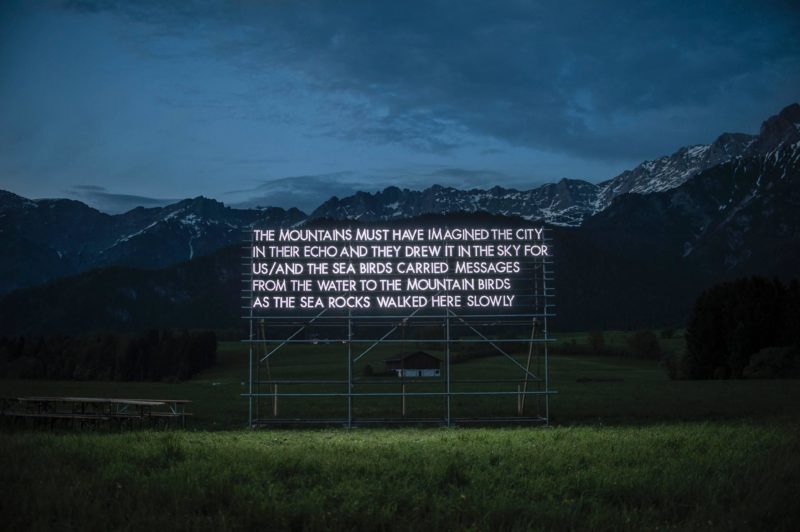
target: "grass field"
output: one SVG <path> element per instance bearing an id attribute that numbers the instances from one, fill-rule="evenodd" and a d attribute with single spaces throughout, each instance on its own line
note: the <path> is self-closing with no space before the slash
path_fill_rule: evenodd
<path id="1" fill-rule="evenodd" d="M 800 419 L 800 382 L 790 380 L 670 381 L 657 362 L 621 358 L 550 355 L 550 383 L 559 393 L 551 398 L 551 420 L 554 425 L 599 424 L 639 424 L 681 421 Z M 239 429 L 247 426 L 247 400 L 239 395 L 246 392 L 247 370 L 247 352 L 239 342 L 224 342 L 219 345 L 218 365 L 190 381 L 177 383 L 103 382 L 87 381 L 0 380 L 0 396 L 53 395 L 191 399 L 193 416 L 188 428 L 207 430 Z M 328 378 L 343 375 L 342 347 L 319 345 L 310 350 L 307 346 L 290 346 L 272 361 L 272 374 L 278 377 Z M 504 376 L 516 370 L 505 358 L 499 356 L 473 360 L 454 366 L 454 377 Z M 311 416 L 326 414 L 342 414 L 345 400 L 325 398 L 308 407 L 305 399 L 285 400 L 280 409 L 287 415 L 311 412 Z M 436 414 L 441 413 L 441 399 L 409 399 L 409 408 L 429 409 Z M 509 415 L 515 413 L 516 396 L 494 399 L 495 413 Z M 371 363 L 376 366 L 386 353 L 377 349 L 361 364 Z M 607 342 L 624 342 L 625 333 L 607 334 Z M 680 338 L 667 342 L 666 349 L 680 349 Z M 567 338 L 583 341 L 582 335 L 563 335 Z M 392 398 L 394 413 L 397 414 L 398 400 Z M 423 385 L 423 389 L 429 389 L 435 385 Z"/>
<path id="2" fill-rule="evenodd" d="M 560 391 L 551 402 L 552 428 L 441 428 L 286 430 L 241 431 L 246 424 L 246 401 L 241 396 L 247 363 L 241 344 L 222 343 L 218 365 L 188 383 L 143 383 L 0 381 L 0 395 L 57 394 L 191 399 L 194 416 L 186 430 L 115 433 L 55 433 L 4 428 L 0 436 L 0 513 L 3 529 L 132 530 L 322 529 L 409 530 L 450 529 L 733 529 L 796 530 L 800 479 L 800 382 L 795 380 L 745 381 L 669 381 L 655 362 L 616 358 L 553 355 L 550 362 L 552 387 Z M 313 364 L 321 374 L 337 364 L 334 346 L 309 352 L 293 348 L 272 364 L 276 375 L 289 375 Z M 470 360 L 456 368 L 465 375 L 489 375 L 508 362 L 495 357 Z M 624 341 L 624 333 L 607 335 L 607 342 Z M 666 349 L 680 349 L 680 340 L 671 340 Z"/>
<path id="3" fill-rule="evenodd" d="M 61 434 L 31 433 L 0 435 L 0 466 L 4 496 L 0 500 L 5 530 L 130 530 L 326 529 L 330 530 L 571 529 L 728 529 L 791 530 L 798 520 L 797 488 L 800 477 L 800 428 L 795 424 L 780 425 L 738 422 L 658 424 L 645 427 L 563 427 L 552 429 L 380 429 L 235 432 L 150 432 L 119 434 Z"/>

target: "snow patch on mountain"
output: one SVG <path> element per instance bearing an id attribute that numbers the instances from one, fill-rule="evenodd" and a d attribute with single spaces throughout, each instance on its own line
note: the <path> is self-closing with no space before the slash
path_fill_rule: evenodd
<path id="1" fill-rule="evenodd" d="M 712 167 L 745 155 L 754 143 L 757 137 L 750 135 L 726 132 L 709 145 L 697 145 L 681 148 L 671 155 L 644 162 L 636 167 L 600 184 L 601 188 L 595 208 L 596 212 L 602 211 L 609 206 L 615 197 L 627 193 L 647 194 L 676 188 L 703 171 Z"/>
<path id="2" fill-rule="evenodd" d="M 541 221 L 560 226 L 579 226 L 588 218 L 608 208 L 616 197 L 626 194 L 651 194 L 675 189 L 705 171 L 728 162 L 765 155 L 784 158 L 787 148 L 797 152 L 794 146 L 800 142 L 800 106 L 793 104 L 764 122 L 759 134 L 724 133 L 710 144 L 698 144 L 681 148 L 670 155 L 647 161 L 607 181 L 595 184 L 579 180 L 563 180 L 525 191 L 495 187 L 488 190 L 462 190 L 436 185 L 421 191 L 415 191 L 390 187 L 374 194 L 360 192 L 345 198 L 332 197 L 312 213 L 310 218 L 356 219 L 363 221 L 381 221 L 430 213 L 465 212 L 483 211 Z"/>
<path id="3" fill-rule="evenodd" d="M 366 221 L 382 221 L 431 213 L 464 212 L 477 212 L 482 211 L 510 216 L 518 216 L 531 220 L 542 220 L 557 225 L 579 225 L 585 217 L 592 214 L 598 186 L 584 181 L 564 180 L 526 191 L 504 188 L 497 186 L 487 190 L 478 189 L 464 190 L 436 185 L 421 191 L 390 187 L 374 194 L 360 193 L 341 199 L 333 197 L 312 213 L 311 219 L 322 218 L 347 219 Z"/>

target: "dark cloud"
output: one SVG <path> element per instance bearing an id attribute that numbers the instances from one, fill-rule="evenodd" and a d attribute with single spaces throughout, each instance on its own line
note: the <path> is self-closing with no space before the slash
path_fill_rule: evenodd
<path id="1" fill-rule="evenodd" d="M 796 2 L 717 1 L 707 2 L 597 2 L 569 0 L 479 2 L 475 0 L 380 2 L 176 2 L 169 0 L 81 0 L 36 2 L 0 1 L 0 100 L 14 102 L 0 113 L 0 173 L 11 189 L 31 197 L 47 196 L 81 181 L 106 185 L 109 191 L 74 188 L 70 193 L 117 211 L 139 203 L 155 205 L 172 197 L 223 194 L 226 190 L 247 189 L 221 199 L 315 208 L 325 194 L 346 195 L 358 189 L 374 191 L 389 184 L 422 189 L 438 180 L 457 187 L 501 185 L 520 189 L 564 177 L 604 180 L 645 160 L 668 154 L 682 146 L 713 141 L 722 131 L 756 132 L 761 121 L 800 97 L 800 9 Z M 266 181 L 263 176 L 291 176 Z M 116 194 L 121 189 L 141 195 Z"/>
<path id="2" fill-rule="evenodd" d="M 226 203 L 238 208 L 243 208 L 277 206 L 285 208 L 296 207 L 305 212 L 311 212 L 324 201 L 332 196 L 344 196 L 352 194 L 365 186 L 364 181 L 356 179 L 354 174 L 348 172 L 338 173 L 285 177 L 267 181 L 251 189 L 230 191 L 223 195 L 222 200 Z"/>
<path id="3" fill-rule="evenodd" d="M 309 2 L 240 4 L 230 10 L 218 5 L 155 2 L 131 5 L 102 2 L 166 30 L 184 32 L 193 27 L 208 33 L 211 48 L 218 53 L 237 57 L 256 73 L 277 63 L 304 73 L 309 88 L 331 96 L 350 94 L 360 103 L 339 103 L 347 118 L 330 125 L 325 134 L 382 143 L 402 143 L 422 150 L 444 152 L 471 142 L 469 136 L 488 136 L 516 145 L 569 153 L 581 157 L 609 159 L 652 157 L 688 143 L 712 140 L 717 133 L 744 124 L 750 132 L 760 121 L 800 96 L 800 10 L 793 3 L 721 2 L 557 2 L 481 2 L 447 1 L 360 3 Z M 215 24 L 241 31 L 214 33 Z"/>
<path id="4" fill-rule="evenodd" d="M 150 197 L 136 195 L 113 193 L 108 191 L 105 187 L 93 185 L 76 185 L 64 192 L 69 196 L 84 202 L 97 209 L 112 214 L 123 213 L 140 206 L 145 207 L 159 207 L 175 203 L 177 199 L 154 198 Z"/>

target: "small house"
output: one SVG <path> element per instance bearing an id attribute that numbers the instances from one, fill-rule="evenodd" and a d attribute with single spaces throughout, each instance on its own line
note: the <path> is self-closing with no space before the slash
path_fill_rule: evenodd
<path id="1" fill-rule="evenodd" d="M 438 358 L 424 351 L 415 351 L 417 352 L 401 353 L 389 358 L 385 359 L 386 369 L 391 372 L 395 372 L 398 377 L 440 377 L 441 360 Z"/>

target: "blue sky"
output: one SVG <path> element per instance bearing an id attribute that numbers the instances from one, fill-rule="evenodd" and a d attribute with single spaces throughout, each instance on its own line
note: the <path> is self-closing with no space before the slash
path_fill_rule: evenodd
<path id="1" fill-rule="evenodd" d="M 422 188 L 435 183 L 463 188 L 501 186 L 526 189 L 565 177 L 598 181 L 685 145 L 710 142 L 723 131 L 756 132 L 762 120 L 800 98 L 800 11 L 792 2 L 519 2 L 459 2 L 140 1 L 2 2 L 0 14 L 0 187 L 28 197 L 73 197 L 112 212 L 203 194 L 233 205 L 297 206 L 309 211 L 330 196 L 394 186 Z"/>

